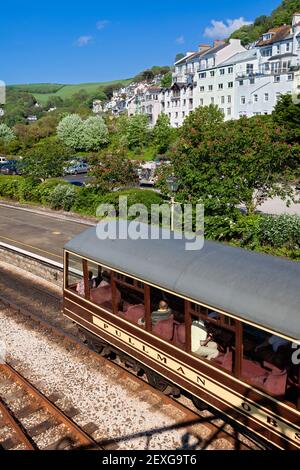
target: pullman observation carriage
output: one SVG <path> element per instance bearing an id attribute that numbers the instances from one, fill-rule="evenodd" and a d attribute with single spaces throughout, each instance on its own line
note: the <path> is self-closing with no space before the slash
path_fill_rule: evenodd
<path id="1" fill-rule="evenodd" d="M 202 409 L 208 404 L 243 425 L 275 447 L 286 449 L 300 449 L 300 264 L 275 257 L 251 252 L 206 240 L 201 251 L 185 251 L 185 240 L 124 240 L 98 239 L 96 227 L 91 227 L 66 244 L 64 258 L 64 314 L 78 325 L 92 346 L 102 354 L 117 353 L 119 357 L 137 370 L 143 370 L 151 384 L 162 391 L 171 386 L 172 394 L 178 394 L 182 389 L 190 393 L 195 404 Z M 195 346 L 195 341 L 211 337 L 213 342 L 202 341 L 201 346 L 215 346 L 214 354 L 203 356 L 203 347 Z M 168 314 L 158 319 L 154 317 L 162 301 L 169 307 Z"/>

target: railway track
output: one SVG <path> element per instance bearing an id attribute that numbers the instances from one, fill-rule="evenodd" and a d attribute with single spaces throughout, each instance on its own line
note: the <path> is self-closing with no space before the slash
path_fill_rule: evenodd
<path id="1" fill-rule="evenodd" d="M 230 425 L 223 421 L 217 424 L 217 420 L 223 419 L 217 416 L 213 419 L 205 419 L 202 414 L 190 409 L 188 404 L 188 400 L 175 399 L 156 391 L 160 396 L 161 403 L 168 405 L 172 404 L 179 411 L 185 410 L 186 422 L 192 424 L 199 423 L 199 425 L 205 427 L 209 443 L 213 443 L 217 439 L 222 439 L 228 442 L 231 448 L 242 450 L 257 449 L 264 449 L 263 443 L 256 440 L 254 436 L 245 432 L 245 439 L 239 437 L 243 430 L 239 428 L 229 430 Z M 129 376 L 138 382 L 141 388 L 142 386 L 150 388 L 145 378 L 136 377 L 136 374 L 117 360 L 109 359 L 103 357 L 88 348 L 79 337 L 60 327 L 50 321 L 23 307 L 22 302 L 19 303 L 17 298 L 13 302 L 5 296 L 0 295 L 0 301 L 20 313 L 25 318 L 29 318 L 40 325 L 53 333 L 63 341 L 65 345 L 71 345 L 86 351 L 102 365 L 108 362 L 114 366 L 119 381 L 125 383 Z M 49 301 L 54 302 L 58 306 L 61 298 L 52 294 L 48 295 L 46 291 L 37 286 L 37 290 L 43 297 L 48 296 Z M 93 442 L 88 444 L 80 444 L 88 447 L 97 445 L 91 438 Z M 27 436 L 28 440 L 32 443 L 32 438 Z M 60 443 L 54 442 L 54 446 Z M 64 442 L 68 442 L 62 438 Z"/>
<path id="2" fill-rule="evenodd" d="M 48 398 L 44 395 L 12 367 L 7 364 L 0 365 L 0 413 L 1 417 L 0 426 L 0 446 L 6 450 L 14 449 L 33 450 L 53 450 L 94 449 L 100 450 L 99 446 L 91 437 L 63 412 Z M 44 433 L 48 434 L 46 441 L 52 443 L 45 445 Z"/>

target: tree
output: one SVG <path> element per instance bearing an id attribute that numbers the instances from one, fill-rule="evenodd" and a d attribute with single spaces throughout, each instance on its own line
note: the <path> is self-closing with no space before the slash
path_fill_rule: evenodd
<path id="1" fill-rule="evenodd" d="M 168 72 L 168 73 L 164 75 L 161 81 L 161 87 L 166 88 L 170 88 L 172 84 L 172 72 Z"/>
<path id="2" fill-rule="evenodd" d="M 175 63 L 184 58 L 185 56 L 185 54 L 183 53 L 178 53 L 177 55 L 176 53 L 175 62 Z"/>
<path id="3" fill-rule="evenodd" d="M 92 173 L 95 179 L 95 184 L 97 184 L 103 193 L 110 191 L 115 188 L 135 184 L 137 180 L 137 174 L 133 164 L 125 155 L 123 151 L 115 151 L 114 154 L 108 153 L 103 154 L 100 158 L 100 162 L 92 168 Z"/>
<path id="4" fill-rule="evenodd" d="M 149 137 L 149 124 L 148 117 L 144 115 L 134 115 L 129 118 L 128 124 L 126 132 L 126 136 L 129 148 L 132 149 L 137 149 L 142 147 L 146 145 L 148 141 Z"/>
<path id="5" fill-rule="evenodd" d="M 103 119 L 98 116 L 93 116 L 83 120 L 78 114 L 71 114 L 62 119 L 57 128 L 57 137 L 67 146 L 75 150 L 96 151 L 108 143 L 108 129 Z"/>
<path id="6" fill-rule="evenodd" d="M 15 137 L 15 135 L 13 131 L 5 124 L 0 124 L 0 143 L 6 145 L 10 143 Z"/>
<path id="7" fill-rule="evenodd" d="M 168 149 L 173 139 L 176 134 L 176 130 L 170 127 L 170 122 L 169 118 L 165 113 L 161 113 L 158 118 L 153 130 L 153 142 L 157 148 L 159 153 L 165 153 Z"/>
<path id="8" fill-rule="evenodd" d="M 208 214 L 223 214 L 227 211 L 233 211 L 238 204 L 245 205 L 248 214 L 252 214 L 258 205 L 270 197 L 277 195 L 281 197 L 291 197 L 290 181 L 293 173 L 300 163 L 300 146 L 287 144 L 284 140 L 286 132 L 278 127 L 274 128 L 272 120 L 263 117 L 243 118 L 237 121 L 230 121 L 223 123 L 217 117 L 217 110 L 201 108 L 193 115 L 186 119 L 177 151 L 174 158 L 174 164 L 175 172 L 180 179 L 181 185 L 179 191 L 183 199 L 196 201 L 200 199 L 204 202 Z M 206 116 L 207 122 L 203 122 L 202 116 Z M 198 121 L 199 126 L 195 125 Z"/>
<path id="9" fill-rule="evenodd" d="M 83 149 L 83 145 L 82 141 L 83 131 L 84 124 L 81 118 L 78 114 L 70 114 L 63 118 L 58 125 L 57 130 L 57 135 L 60 140 L 68 147 L 75 150 L 78 149 Z"/>
<path id="10" fill-rule="evenodd" d="M 23 174 L 28 177 L 38 178 L 44 181 L 49 178 L 62 176 L 64 165 L 71 155 L 69 150 L 61 143 L 51 138 L 49 139 L 45 139 L 41 142 L 35 145 L 32 149 L 28 150 L 23 159 L 24 164 L 22 167 Z"/>
<path id="11" fill-rule="evenodd" d="M 84 150 L 89 151 L 93 150 L 94 151 L 100 150 L 104 145 L 108 143 L 109 138 L 108 129 L 104 121 L 101 117 L 97 116 L 92 116 L 84 121 L 83 134 L 82 139 L 82 143 Z"/>
<path id="12" fill-rule="evenodd" d="M 300 104 L 296 104 L 293 100 L 291 95 L 283 95 L 279 101 L 274 109 L 272 116 L 274 122 L 287 130 L 287 135 L 286 137 L 289 142 L 296 142 L 300 143 Z"/>

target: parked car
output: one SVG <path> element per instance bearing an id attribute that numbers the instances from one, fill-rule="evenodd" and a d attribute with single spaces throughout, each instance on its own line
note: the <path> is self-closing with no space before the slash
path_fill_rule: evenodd
<path id="1" fill-rule="evenodd" d="M 19 175 L 21 172 L 18 166 L 18 162 L 15 160 L 11 160 L 0 165 L 0 173 L 4 175 Z"/>
<path id="2" fill-rule="evenodd" d="M 74 175 L 82 173 L 86 173 L 89 171 L 89 167 L 86 163 L 80 162 L 80 163 L 69 166 L 64 169 L 64 173 L 67 174 Z"/>

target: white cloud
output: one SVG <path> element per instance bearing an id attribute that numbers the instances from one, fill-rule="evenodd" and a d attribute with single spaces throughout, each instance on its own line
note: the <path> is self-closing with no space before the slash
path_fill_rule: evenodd
<path id="1" fill-rule="evenodd" d="M 231 35 L 234 31 L 245 25 L 249 25 L 253 22 L 246 21 L 244 17 L 241 17 L 236 19 L 227 19 L 225 22 L 223 21 L 212 20 L 211 22 L 212 26 L 205 29 L 204 36 L 215 39 L 224 39 Z"/>
<path id="2" fill-rule="evenodd" d="M 75 42 L 75 45 L 79 47 L 81 47 L 86 46 L 90 44 L 92 40 L 92 36 L 88 35 L 82 35 L 84 36 L 80 36 Z"/>
<path id="3" fill-rule="evenodd" d="M 185 39 L 183 35 L 182 35 L 177 38 L 176 39 L 176 43 L 179 44 L 183 44 L 185 43 Z"/>
<path id="4" fill-rule="evenodd" d="M 107 27 L 110 23 L 110 21 L 106 20 L 101 20 L 96 23 L 97 30 L 101 30 Z"/>

